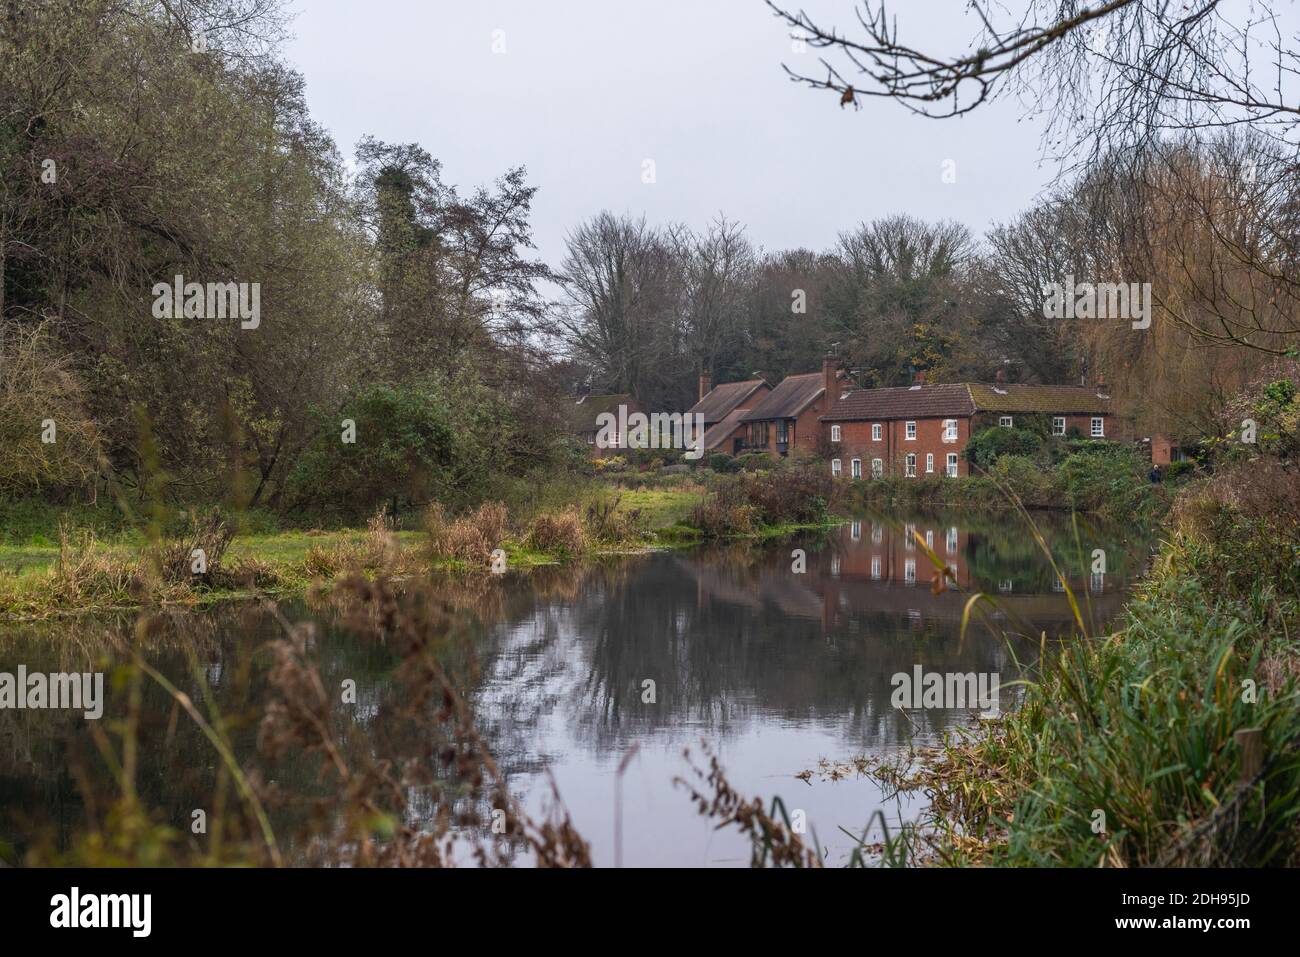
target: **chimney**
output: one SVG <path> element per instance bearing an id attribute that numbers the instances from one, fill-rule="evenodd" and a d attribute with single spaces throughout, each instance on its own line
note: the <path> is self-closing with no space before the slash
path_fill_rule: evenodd
<path id="1" fill-rule="evenodd" d="M 1000 386 L 1005 385 L 1007 381 L 1006 370 L 1000 367 L 995 374 L 995 381 Z"/>
<path id="2" fill-rule="evenodd" d="M 919 389 L 925 385 L 926 375 L 925 371 L 917 371 L 914 376 L 914 381 L 911 387 L 913 389 Z"/>
<path id="3" fill-rule="evenodd" d="M 839 361 L 836 357 L 829 355 L 823 357 L 822 372 L 824 392 L 823 401 L 823 413 L 829 412 L 839 399 L 838 376 Z"/>
<path id="4" fill-rule="evenodd" d="M 711 382 L 711 375 L 709 371 L 705 370 L 699 374 L 699 394 L 698 399 L 703 400 L 707 394 L 711 391 L 712 387 Z"/>

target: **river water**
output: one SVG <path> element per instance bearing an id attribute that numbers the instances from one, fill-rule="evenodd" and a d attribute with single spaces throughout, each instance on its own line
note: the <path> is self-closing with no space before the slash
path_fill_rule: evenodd
<path id="1" fill-rule="evenodd" d="M 471 628 L 477 666 L 470 694 L 481 729 L 514 794 L 534 813 L 544 810 L 555 788 L 599 865 L 744 866 L 750 861 L 747 840 L 702 818 L 677 780 L 704 762 L 702 742 L 718 756 L 733 787 L 800 812 L 832 865 L 842 863 L 877 810 L 891 826 L 917 816 L 919 797 L 887 796 L 873 780 L 852 772 L 828 776 L 818 765 L 899 754 L 934 741 L 944 729 L 979 721 L 980 704 L 900 710 L 891 704 L 896 675 L 922 672 L 991 674 L 1006 686 L 1038 653 L 1040 635 L 1069 636 L 1073 626 L 1068 599 L 1022 519 L 1010 515 L 865 516 L 832 530 L 771 543 L 652 553 L 584 566 L 505 576 L 492 608 Z M 109 684 L 103 728 L 125 712 L 112 669 L 136 646 L 157 670 L 198 699 L 204 682 L 230 722 L 241 763 L 257 764 L 256 725 L 237 716 L 255 713 L 268 658 L 259 650 L 281 627 L 265 609 L 231 604 L 201 612 L 176 612 L 142 634 L 133 615 L 0 630 L 0 672 L 106 670 Z M 113 786 L 85 720 L 73 711 L 0 709 L 0 856 L 17 861 L 34 841 L 64 848 L 99 810 Z M 145 687 L 137 787 L 161 818 L 185 829 L 193 809 L 210 805 L 217 759 L 210 745 L 159 688 Z M 1145 567 L 1150 541 L 1135 529 L 1040 515 L 1039 525 L 1095 633 L 1119 612 L 1128 586 Z M 382 644 L 360 640 L 336 619 L 293 600 L 279 607 L 289 620 L 314 619 L 325 684 L 353 680 L 358 691 L 349 736 L 379 735 L 396 659 Z M 995 597 L 997 606 L 961 634 L 966 599 L 977 590 Z M 913 532 L 954 572 L 956 587 L 937 591 L 933 561 Z M 304 764 L 278 770 L 287 785 L 312 786 L 316 770 Z M 1014 707 L 1014 692 L 1003 689 L 1000 706 Z"/>

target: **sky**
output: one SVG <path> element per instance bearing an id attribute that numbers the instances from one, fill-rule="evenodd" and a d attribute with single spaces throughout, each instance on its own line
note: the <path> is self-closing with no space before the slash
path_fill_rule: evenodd
<path id="1" fill-rule="evenodd" d="M 866 98 L 860 111 L 839 107 L 837 94 L 797 86 L 786 77 L 781 64 L 815 69 L 817 51 L 795 53 L 788 29 L 758 0 L 299 0 L 285 56 L 305 77 L 309 107 L 348 157 L 365 133 L 390 142 L 418 142 L 443 163 L 443 179 L 466 192 L 521 164 L 539 190 L 534 206 L 534 238 L 542 259 L 558 267 L 569 230 L 603 209 L 701 228 L 721 213 L 744 224 L 751 242 L 767 250 L 801 247 L 823 250 L 858 223 L 898 212 L 926 219 L 956 219 L 978 234 L 1024 209 L 1054 180 L 1056 166 L 1040 159 L 1041 119 L 1023 118 L 1023 107 L 1010 98 L 954 120 L 915 117 L 893 101 Z M 963 0 L 909 0 L 894 5 L 901 37 L 957 53 L 977 31 Z M 806 10 L 847 32 L 857 27 L 851 0 L 805 0 Z M 943 182 L 944 161 L 954 160 L 955 182 Z M 654 163 L 654 183 L 643 182 L 647 159 Z"/>

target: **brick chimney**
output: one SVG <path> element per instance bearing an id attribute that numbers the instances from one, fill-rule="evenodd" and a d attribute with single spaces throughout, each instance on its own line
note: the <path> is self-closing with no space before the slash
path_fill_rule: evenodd
<path id="1" fill-rule="evenodd" d="M 926 374 L 923 370 L 915 372 L 913 385 L 910 387 L 913 389 L 919 389 L 925 385 L 926 378 Z"/>
<path id="2" fill-rule="evenodd" d="M 839 362 L 836 357 L 829 355 L 823 357 L 822 372 L 824 392 L 822 407 L 823 413 L 829 412 L 839 399 L 838 374 Z"/>
<path id="3" fill-rule="evenodd" d="M 707 394 L 711 391 L 712 387 L 711 380 L 711 375 L 709 371 L 705 370 L 699 374 L 699 392 L 698 399 L 703 400 Z"/>

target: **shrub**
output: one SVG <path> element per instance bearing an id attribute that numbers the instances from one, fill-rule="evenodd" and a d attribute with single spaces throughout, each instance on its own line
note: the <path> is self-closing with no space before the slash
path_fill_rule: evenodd
<path id="1" fill-rule="evenodd" d="M 1148 469 L 1144 460 L 1131 447 L 1110 443 L 1104 450 L 1076 452 L 1066 457 L 1058 468 L 1065 505 L 1075 510 L 1107 512 L 1126 517 L 1146 513 L 1156 504 L 1158 494 L 1147 478 Z"/>
<path id="2" fill-rule="evenodd" d="M 739 462 L 731 456 L 720 452 L 716 452 L 709 455 L 707 462 L 710 469 L 715 472 L 724 473 L 730 473 L 738 471 L 741 467 Z"/>
<path id="3" fill-rule="evenodd" d="M 532 549 L 549 554 L 571 557 L 583 554 L 587 548 L 587 538 L 583 522 L 575 508 L 560 513 L 542 513 L 535 518 L 531 524 L 526 538 L 527 545 Z"/>
<path id="4" fill-rule="evenodd" d="M 749 533 L 759 525 L 808 524 L 824 521 L 832 489 L 831 477 L 819 466 L 780 469 L 763 476 L 742 474 L 718 481 L 710 494 L 692 512 L 689 524 L 709 537 Z"/>
<path id="5" fill-rule="evenodd" d="M 1183 460 L 1170 463 L 1162 468 L 1163 479 L 1167 481 L 1174 481 L 1195 471 L 1195 463 L 1187 460 Z"/>
<path id="6" fill-rule="evenodd" d="M 968 460 L 981 469 L 989 469 L 999 457 L 1006 455 L 1033 456 L 1042 446 L 1043 439 L 1036 433 L 1026 429 L 1014 429 L 999 427 L 990 427 L 976 433 L 968 442 L 965 450 Z"/>
<path id="7" fill-rule="evenodd" d="M 1026 507 L 1046 507 L 1054 504 L 1055 483 L 1052 474 L 1032 459 L 1021 455 L 1004 455 L 996 460 L 989 472 L 992 478 L 1015 493 Z"/>
<path id="8" fill-rule="evenodd" d="M 448 521 L 444 506 L 434 501 L 424 511 L 423 524 L 428 537 L 430 552 L 433 558 L 450 559 L 476 565 L 486 565 L 490 560 L 491 554 L 505 539 L 508 526 L 508 511 L 500 502 L 484 502 L 477 510 L 454 521 Z"/>

